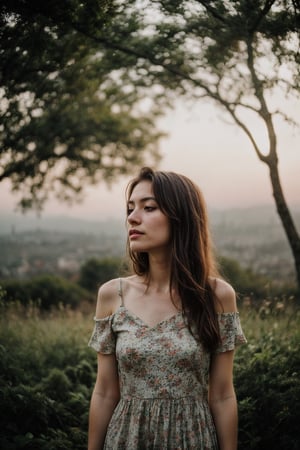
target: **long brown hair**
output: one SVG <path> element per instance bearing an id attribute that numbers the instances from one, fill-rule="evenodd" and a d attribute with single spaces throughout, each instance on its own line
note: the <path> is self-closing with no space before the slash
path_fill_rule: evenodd
<path id="1" fill-rule="evenodd" d="M 205 203 L 200 189 L 188 177 L 173 172 L 155 171 L 147 167 L 143 167 L 137 177 L 127 185 L 126 196 L 128 201 L 137 184 L 146 180 L 151 182 L 154 196 L 161 211 L 169 218 L 171 230 L 171 268 L 170 291 L 174 288 L 178 293 L 181 300 L 183 313 L 186 318 L 189 329 L 196 339 L 200 341 L 208 351 L 213 351 L 220 341 L 220 336 L 215 307 L 216 300 L 213 290 L 209 281 L 209 277 L 218 276 L 211 240 Z M 128 253 L 132 263 L 134 272 L 139 275 L 149 275 L 149 258 L 146 252 L 132 252 L 127 244 Z"/>

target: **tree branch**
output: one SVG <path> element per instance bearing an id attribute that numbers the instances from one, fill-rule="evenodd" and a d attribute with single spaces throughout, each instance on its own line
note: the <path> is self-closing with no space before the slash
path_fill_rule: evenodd
<path id="1" fill-rule="evenodd" d="M 279 116 L 281 116 L 283 119 L 285 121 L 291 125 L 298 128 L 300 125 L 300 123 L 296 121 L 289 116 L 283 112 L 278 110 L 275 110 L 273 114 Z"/>
<path id="2" fill-rule="evenodd" d="M 89 33 L 78 24 L 76 23 L 72 23 L 73 28 L 80 33 L 85 36 L 94 41 L 103 45 L 107 48 L 114 50 L 120 51 L 128 55 L 148 61 L 155 66 L 160 67 L 164 69 L 168 72 L 183 80 L 187 80 L 191 82 L 198 87 L 202 88 L 207 94 L 209 97 L 212 94 L 208 87 L 204 84 L 203 84 L 198 80 L 196 80 L 186 73 L 175 67 L 165 63 L 159 60 L 154 56 L 148 53 L 140 52 L 137 50 L 127 46 L 123 43 L 114 43 L 111 39 L 92 35 Z"/>
<path id="3" fill-rule="evenodd" d="M 276 0 L 267 0 L 264 6 L 253 25 L 249 31 L 251 34 L 256 30 L 257 30 L 260 24 L 263 19 L 267 14 Z"/>
<path id="4" fill-rule="evenodd" d="M 259 159 L 263 162 L 267 164 L 269 164 L 269 155 L 264 155 L 260 150 L 251 132 L 247 126 L 239 119 L 235 112 L 235 108 L 231 108 L 231 104 L 227 103 L 219 94 L 215 96 L 217 101 L 224 107 L 231 116 L 237 125 L 243 130 L 250 140 Z"/>
<path id="5" fill-rule="evenodd" d="M 259 114 L 265 122 L 267 128 L 269 139 L 270 144 L 269 149 L 269 157 L 277 161 L 276 144 L 276 136 L 273 125 L 272 120 L 271 114 L 268 109 L 267 104 L 264 97 L 262 83 L 257 76 L 254 65 L 254 58 L 252 44 L 252 39 L 249 37 L 246 42 L 248 55 L 247 59 L 247 63 L 251 76 L 256 97 L 258 100 L 261 106 L 260 110 L 258 112 Z"/>
<path id="6" fill-rule="evenodd" d="M 210 4 L 211 3 L 210 1 L 200 0 L 195 0 L 199 3 L 203 6 L 204 6 L 207 11 L 216 19 L 222 23 L 225 24 L 227 24 L 227 22 L 224 17 L 219 14 Z"/>
<path id="7" fill-rule="evenodd" d="M 256 108 L 248 104 L 240 102 L 231 102 L 231 106 L 232 104 L 235 108 L 239 106 L 240 106 L 246 109 L 248 109 L 258 114 L 259 114 L 259 109 Z"/>

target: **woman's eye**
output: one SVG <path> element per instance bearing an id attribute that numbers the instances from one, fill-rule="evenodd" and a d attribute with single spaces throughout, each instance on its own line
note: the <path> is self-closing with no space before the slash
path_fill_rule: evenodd
<path id="1" fill-rule="evenodd" d="M 145 212 L 146 211 L 150 212 L 155 210 L 157 208 L 153 206 L 145 206 L 144 210 L 145 208 Z"/>
<path id="2" fill-rule="evenodd" d="M 129 216 L 133 211 L 133 209 L 128 208 L 127 211 L 127 216 Z"/>

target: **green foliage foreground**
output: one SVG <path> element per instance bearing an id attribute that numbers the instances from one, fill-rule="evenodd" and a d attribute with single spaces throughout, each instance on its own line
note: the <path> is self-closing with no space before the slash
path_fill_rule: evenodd
<path id="1" fill-rule="evenodd" d="M 272 300 L 264 301 L 257 311 L 243 309 L 241 314 L 243 326 L 248 340 L 248 345 L 242 347 L 236 352 L 235 367 L 235 383 L 239 406 L 239 450 L 266 450 L 270 449 L 283 450 L 295 450 L 300 448 L 299 421 L 300 401 L 300 356 L 299 352 L 300 334 L 300 310 L 295 306 L 291 306 L 294 300 L 291 298 L 285 301 Z"/>
<path id="2" fill-rule="evenodd" d="M 96 372 L 96 358 L 94 352 L 86 347 L 92 328 L 92 310 L 85 315 L 81 312 L 67 309 L 41 317 L 40 313 L 34 308 L 10 307 L 2 305 L 0 337 L 0 403 L 1 427 L 0 448 L 8 450 L 28 449 L 47 450 L 72 449 L 86 449 L 89 402 Z M 300 444 L 299 431 L 300 391 L 300 366 L 299 341 L 300 335 L 300 314 L 292 299 L 284 301 L 266 301 L 258 308 L 243 306 L 241 312 L 243 327 L 248 339 L 248 344 L 239 348 L 236 353 L 235 372 L 235 383 L 239 406 L 240 425 L 239 450 L 298 449 Z"/>
<path id="3" fill-rule="evenodd" d="M 0 409 L 2 427 L 0 441 L 0 447 L 7 450 L 18 449 L 53 450 L 64 449 L 86 449 L 86 436 L 88 417 L 89 401 L 96 373 L 96 364 L 95 355 L 86 347 L 92 324 L 92 319 L 86 320 L 82 314 L 67 309 L 50 315 L 43 319 L 35 309 L 27 309 L 25 317 L 22 313 L 22 309 L 9 311 L 1 314 L 0 351 Z"/>

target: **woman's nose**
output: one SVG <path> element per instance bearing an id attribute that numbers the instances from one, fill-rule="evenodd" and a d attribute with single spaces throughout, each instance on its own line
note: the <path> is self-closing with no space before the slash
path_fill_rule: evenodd
<path id="1" fill-rule="evenodd" d="M 140 217 L 137 211 L 135 210 L 134 210 L 129 214 L 127 219 L 129 224 L 136 223 L 140 223 Z"/>

